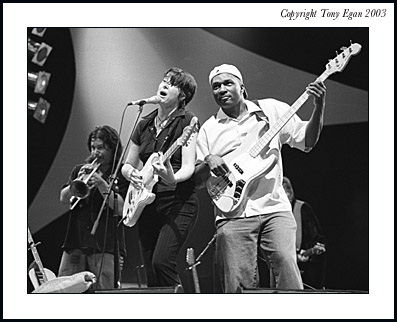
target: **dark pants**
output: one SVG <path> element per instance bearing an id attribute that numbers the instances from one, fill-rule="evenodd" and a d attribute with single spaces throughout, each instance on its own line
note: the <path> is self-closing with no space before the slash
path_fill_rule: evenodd
<path id="1" fill-rule="evenodd" d="M 187 195 L 180 194 L 172 192 L 157 193 L 155 201 L 151 204 L 146 206 L 138 222 L 138 231 L 147 280 L 148 287 L 174 286 L 181 283 L 177 268 L 177 257 L 180 250 L 193 228 L 197 218 L 197 198 L 195 193 Z"/>
<path id="2" fill-rule="evenodd" d="M 308 262 L 299 262 L 298 264 L 301 271 L 303 281 L 306 287 L 310 288 L 321 289 L 325 288 L 326 266 L 326 253 L 319 255 L 313 255 Z"/>
<path id="3" fill-rule="evenodd" d="M 77 273 L 88 271 L 92 273 L 96 276 L 97 284 L 94 288 L 103 289 L 110 289 L 114 288 L 114 255 L 109 253 L 104 253 L 96 252 L 91 250 L 89 251 L 78 249 L 74 249 L 72 250 L 64 250 L 62 256 L 58 274 L 58 277 L 67 276 L 71 276 Z M 122 260 L 120 262 L 120 271 L 121 267 Z"/>

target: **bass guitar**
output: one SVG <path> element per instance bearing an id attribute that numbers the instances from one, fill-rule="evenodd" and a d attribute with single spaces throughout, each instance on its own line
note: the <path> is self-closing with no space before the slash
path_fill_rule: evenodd
<path id="1" fill-rule="evenodd" d="M 212 201 L 217 208 L 228 217 L 233 217 L 244 207 L 248 199 L 247 196 L 248 192 L 257 179 L 269 173 L 277 162 L 278 158 L 269 147 L 270 142 L 308 99 L 309 94 L 305 91 L 279 120 L 267 131 L 262 136 L 263 125 L 258 124 L 258 127 L 252 129 L 243 142 L 237 149 L 222 157 L 229 169 L 228 173 L 222 176 L 217 177 L 212 172 L 206 183 L 207 191 Z M 343 47 L 342 52 L 338 55 L 326 65 L 326 70 L 317 79 L 317 81 L 325 81 L 331 74 L 342 71 L 351 57 L 359 53 L 361 49 L 361 44 L 353 43 L 349 48 Z"/>
<path id="2" fill-rule="evenodd" d="M 55 279 L 56 277 L 54 273 L 46 268 L 44 268 L 38 253 L 36 247 L 37 244 L 35 244 L 30 231 L 28 227 L 28 241 L 30 249 L 32 252 L 37 268 L 33 267 L 33 268 L 29 270 L 29 276 L 35 290 L 36 290 L 42 285 L 50 280 Z"/>
<path id="3" fill-rule="evenodd" d="M 158 176 L 154 174 L 152 164 L 157 161 L 158 155 L 157 153 L 153 153 L 146 162 L 142 169 L 139 172 L 143 179 L 143 184 L 141 188 L 135 188 L 132 183 L 130 183 L 125 200 L 123 208 L 123 222 L 126 226 L 131 227 L 135 225 L 146 205 L 150 204 L 155 200 L 155 195 L 152 191 L 153 187 L 158 181 Z M 198 117 L 193 117 L 190 123 L 190 125 L 185 127 L 182 134 L 163 155 L 163 163 L 170 159 L 180 146 L 187 145 L 192 134 L 198 131 Z"/>
<path id="4" fill-rule="evenodd" d="M 200 289 L 198 276 L 196 266 L 201 263 L 199 262 L 195 263 L 195 259 L 194 250 L 193 248 L 189 248 L 187 249 L 186 260 L 188 265 L 190 266 L 187 268 L 192 270 L 192 271 L 195 293 L 200 293 Z"/>

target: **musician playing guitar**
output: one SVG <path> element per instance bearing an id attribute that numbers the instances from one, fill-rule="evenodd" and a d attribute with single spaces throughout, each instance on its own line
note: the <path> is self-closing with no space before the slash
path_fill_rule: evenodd
<path id="1" fill-rule="evenodd" d="M 214 68 L 209 74 L 209 81 L 213 96 L 220 109 L 202 125 L 197 140 L 197 154 L 198 160 L 194 177 L 198 188 L 206 186 L 215 207 L 215 221 L 217 229 L 216 250 L 216 259 L 223 291 L 227 293 L 239 292 L 241 288 L 258 288 L 257 260 L 259 256 L 265 259 L 276 277 L 271 283 L 271 287 L 286 289 L 304 289 L 296 261 L 295 244 L 295 224 L 288 199 L 282 187 L 282 171 L 281 148 L 284 143 L 307 152 L 314 147 L 319 138 L 322 127 L 325 102 L 325 87 L 321 79 L 308 85 L 302 99 L 306 100 L 311 95 L 314 99 L 314 108 L 310 121 L 303 121 L 294 113 L 288 116 L 287 123 L 273 131 L 274 126 L 279 124 L 290 108 L 288 104 L 272 99 L 264 99 L 254 102 L 249 100 L 241 72 L 233 65 L 224 64 Z M 274 133 L 274 137 L 267 146 L 251 149 L 252 144 L 267 132 Z"/>
<path id="2" fill-rule="evenodd" d="M 295 239 L 296 225 L 288 198 L 282 186 L 283 170 L 282 166 L 281 149 L 284 144 L 308 152 L 314 147 L 319 139 L 323 124 L 326 90 L 324 80 L 333 73 L 342 71 L 351 57 L 361 51 L 361 45 L 354 43 L 349 48 L 341 47 L 342 52 L 326 64 L 326 70 L 313 82 L 309 84 L 301 95 L 291 106 L 276 99 L 268 98 L 252 101 L 248 100 L 248 95 L 241 72 L 234 65 L 224 64 L 216 67 L 210 72 L 209 82 L 216 104 L 221 108 L 205 122 L 199 132 L 197 140 L 197 159 L 194 180 L 198 188 L 205 186 L 215 207 L 215 223 L 217 230 L 216 249 L 217 265 L 224 292 L 231 293 L 238 292 L 243 288 L 258 287 L 258 258 L 264 258 L 275 277 L 271 282 L 271 287 L 283 289 L 302 289 L 303 285 L 296 260 Z M 296 113 L 309 97 L 312 97 L 314 108 L 309 121 L 303 121 Z M 265 82 L 261 75 L 266 75 L 266 71 L 256 71 L 257 82 Z"/>
<path id="3" fill-rule="evenodd" d="M 141 119 L 132 136 L 126 162 L 122 169 L 122 174 L 135 188 L 137 192 L 147 190 L 146 183 L 151 181 L 153 176 L 158 177 L 154 186 L 149 189 L 152 197 L 156 197 L 145 206 L 137 222 L 138 233 L 147 280 L 147 286 L 152 287 L 175 286 L 182 283 L 177 268 L 176 260 L 182 246 L 192 230 L 197 217 L 197 197 L 193 182 L 191 178 L 194 171 L 197 130 L 190 137 L 190 143 L 179 148 L 170 158 L 164 158 L 171 146 L 183 135 L 184 129 L 190 125 L 196 116 L 185 108 L 194 96 L 197 85 L 195 79 L 188 73 L 178 68 L 171 68 L 165 72 L 157 90 L 157 98 L 158 108 Z M 130 197 L 127 193 L 126 202 L 130 202 Z M 127 217 L 123 224 L 129 225 Z"/>
<path id="4" fill-rule="evenodd" d="M 302 276 L 303 282 L 307 288 L 312 288 L 319 289 L 324 288 L 325 284 L 326 264 L 326 259 L 325 238 L 320 223 L 311 206 L 306 202 L 296 199 L 293 187 L 290 179 L 284 176 L 283 181 L 283 187 L 287 195 L 292 207 L 294 216 L 297 224 L 296 243 L 298 265 Z"/>

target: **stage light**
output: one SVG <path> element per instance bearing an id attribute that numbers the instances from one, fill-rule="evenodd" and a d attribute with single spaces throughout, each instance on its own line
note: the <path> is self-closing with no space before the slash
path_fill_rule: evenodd
<path id="1" fill-rule="evenodd" d="M 44 34 L 47 28 L 33 28 L 32 30 L 32 34 L 37 35 L 35 36 L 43 37 Z"/>
<path id="2" fill-rule="evenodd" d="M 51 74 L 43 71 L 41 71 L 36 73 L 34 72 L 28 72 L 28 84 L 32 87 L 34 88 L 34 92 L 38 94 L 45 94 L 46 89 L 49 83 L 49 80 L 51 76 Z"/>
<path id="3" fill-rule="evenodd" d="M 30 60 L 34 63 L 40 66 L 43 66 L 47 59 L 53 48 L 47 44 L 43 42 L 42 43 L 36 42 L 28 37 L 28 53 L 34 57 Z"/>
<path id="4" fill-rule="evenodd" d="M 33 117 L 40 122 L 44 124 L 48 115 L 48 112 L 50 108 L 50 103 L 44 99 L 40 97 L 38 102 L 28 100 L 28 110 L 33 112 Z"/>

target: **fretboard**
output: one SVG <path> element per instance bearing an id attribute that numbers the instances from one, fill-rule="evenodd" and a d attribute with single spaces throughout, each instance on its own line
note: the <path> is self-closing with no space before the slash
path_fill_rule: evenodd
<path id="1" fill-rule="evenodd" d="M 43 281 L 46 282 L 47 282 L 47 277 L 45 273 L 43 265 L 41 261 L 33 240 L 33 239 L 30 231 L 28 227 L 28 239 L 29 245 L 33 255 L 35 261 L 39 269 L 39 270 L 43 277 Z"/>
<path id="2" fill-rule="evenodd" d="M 179 143 L 178 145 L 178 140 L 174 142 L 168 150 L 164 153 L 163 157 L 163 161 L 164 163 L 176 152 L 180 145 Z"/>
<path id="3" fill-rule="evenodd" d="M 293 116 L 306 101 L 310 95 L 305 91 L 293 104 L 283 116 L 277 120 L 275 124 L 268 130 L 250 150 L 249 153 L 251 157 L 255 157 L 259 155 L 265 147 L 267 147 L 270 142 L 275 136 L 285 125 Z M 316 81 L 324 81 L 329 75 L 328 71 L 326 70 L 318 77 Z"/>

